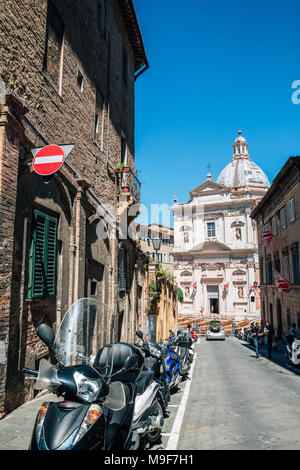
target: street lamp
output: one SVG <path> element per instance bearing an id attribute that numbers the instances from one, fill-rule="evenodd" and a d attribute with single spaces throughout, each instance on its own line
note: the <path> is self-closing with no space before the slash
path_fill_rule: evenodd
<path id="1" fill-rule="evenodd" d="M 160 250 L 161 244 L 161 240 L 158 236 L 158 238 L 152 238 L 152 241 L 153 247 L 156 252 Z"/>
<path id="2" fill-rule="evenodd" d="M 156 261 L 158 261 L 157 256 L 157 254 L 161 247 L 161 240 L 159 234 L 152 238 L 152 243 L 154 251 L 155 249 L 156 255 Z M 155 263 L 155 290 L 157 293 L 157 275 L 156 277 L 157 269 L 157 263 Z"/>

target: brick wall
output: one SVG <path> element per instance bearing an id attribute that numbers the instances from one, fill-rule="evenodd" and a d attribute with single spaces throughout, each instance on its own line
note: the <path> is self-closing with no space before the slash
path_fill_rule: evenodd
<path id="1" fill-rule="evenodd" d="M 90 223 L 89 218 L 97 210 L 97 201 L 116 207 L 115 174 L 114 167 L 121 159 L 121 137 L 127 137 L 127 162 L 134 170 L 134 58 L 116 0 L 100 0 L 105 10 L 100 29 L 97 20 L 98 0 L 52 0 L 51 10 L 56 19 L 51 24 L 46 0 L 0 0 L 0 78 L 5 84 L 6 94 L 11 93 L 16 99 L 11 98 L 9 115 L 2 105 L 0 127 L 0 195 L 1 199 L 0 256 L 0 417 L 33 395 L 32 388 L 24 385 L 21 369 L 24 365 L 35 367 L 36 360 L 47 352 L 35 334 L 35 327 L 43 321 L 54 326 L 71 302 L 87 293 L 86 255 L 101 251 L 100 242 L 95 235 L 95 224 Z M 27 294 L 29 255 L 33 208 L 37 206 L 56 213 L 59 218 L 59 240 L 61 247 L 57 269 L 59 283 L 55 299 L 44 299 L 28 302 Z M 62 169 L 47 186 L 30 170 L 31 147 L 46 145 L 48 143 L 71 143 L 75 146 Z M 117 241 L 112 241 L 109 246 L 109 256 L 101 256 L 96 260 L 105 266 L 105 300 L 111 309 L 107 316 L 103 341 L 108 341 L 117 336 L 118 314 L 115 307 L 117 296 Z M 53 25 L 62 25 L 63 37 L 59 62 L 54 58 L 60 49 L 55 44 L 55 36 L 50 32 Z M 98 133 L 95 135 L 95 114 L 99 112 L 99 96 L 103 97 L 103 108 L 99 118 Z M 126 85 L 123 77 L 125 50 L 128 63 L 128 75 Z M 132 329 L 135 325 L 128 311 L 128 337 L 132 337 Z M 83 78 L 82 86 L 78 87 L 78 70 Z M 45 67 L 45 47 L 48 43 L 47 67 Z"/>
<path id="2" fill-rule="evenodd" d="M 106 166 L 106 158 L 109 144 L 110 161 L 114 164 L 120 161 L 121 149 L 120 133 L 122 129 L 128 138 L 129 148 L 129 160 L 133 166 L 134 142 L 134 84 L 132 56 L 114 2 L 108 3 L 111 7 L 107 12 L 106 36 L 98 28 L 96 11 L 98 2 L 94 0 L 76 0 L 74 9 L 74 1 L 60 0 L 53 2 L 64 23 L 65 29 L 62 74 L 62 91 L 60 96 L 47 71 L 43 71 L 43 65 L 46 34 L 47 2 L 40 0 L 25 0 L 6 1 L 1 0 L 0 14 L 2 27 L 0 31 L 0 77 L 5 83 L 28 107 L 27 117 L 51 143 L 75 143 L 75 148 L 68 158 L 68 162 L 81 175 L 92 181 L 96 193 L 105 202 L 114 204 L 114 178 L 111 178 Z M 104 102 L 102 135 L 94 142 L 94 125 L 96 98 L 96 87 L 104 97 Z M 123 84 L 122 75 L 122 45 L 127 48 L 130 70 L 127 89 Z M 77 81 L 78 69 L 83 74 L 83 92 L 78 88 Z M 107 118 L 108 99 L 110 102 L 110 119 L 109 124 Z"/>

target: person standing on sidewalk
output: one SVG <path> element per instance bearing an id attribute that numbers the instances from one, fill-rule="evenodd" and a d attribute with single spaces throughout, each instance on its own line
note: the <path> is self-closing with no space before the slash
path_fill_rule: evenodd
<path id="1" fill-rule="evenodd" d="M 293 323 L 289 331 L 289 335 L 295 336 L 296 332 L 296 323 Z"/>
<path id="2" fill-rule="evenodd" d="M 259 355 L 259 342 L 262 335 L 263 337 L 263 331 L 258 322 L 257 321 L 252 329 L 252 335 L 256 353 L 256 356 L 258 359 Z"/>
<path id="3" fill-rule="evenodd" d="M 269 321 L 266 323 L 267 337 L 268 356 L 271 360 L 272 356 L 272 351 L 273 341 L 275 333 L 275 331 L 273 327 Z"/>
<path id="4" fill-rule="evenodd" d="M 267 347 L 268 343 L 268 331 L 267 324 L 270 322 L 266 322 L 264 329 L 264 334 L 262 343 L 266 345 Z"/>

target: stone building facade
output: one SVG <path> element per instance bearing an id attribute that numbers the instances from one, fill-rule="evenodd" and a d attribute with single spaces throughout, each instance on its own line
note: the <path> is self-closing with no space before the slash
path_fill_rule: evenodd
<path id="1" fill-rule="evenodd" d="M 209 173 L 205 182 L 190 192 L 190 200 L 182 205 L 176 201 L 171 209 L 174 214 L 174 273 L 176 280 L 184 295 L 184 300 L 179 306 L 179 317 L 199 317 L 214 314 L 224 317 L 229 316 L 237 320 L 260 317 L 260 305 L 258 292 L 255 286 L 258 279 L 258 254 L 256 225 L 250 217 L 253 208 L 266 192 L 270 184 L 263 171 L 250 159 L 247 143 L 240 131 L 233 145 L 234 152 L 231 161 L 221 173 L 217 181 L 214 181 Z"/>
<path id="2" fill-rule="evenodd" d="M 300 157 L 290 157 L 276 177 L 267 193 L 253 211 L 251 217 L 257 222 L 259 234 L 260 291 L 262 306 L 262 319 L 271 321 L 275 328 L 278 339 L 284 339 L 284 335 L 294 322 L 300 329 L 300 282 L 299 259 L 300 229 Z M 275 269 L 291 285 L 287 291 L 277 289 L 274 280 Z M 264 243 L 263 234 L 263 228 L 272 233 L 270 244 Z"/>
<path id="3" fill-rule="evenodd" d="M 73 302 L 82 297 L 95 296 L 107 306 L 103 312 L 102 344 L 118 339 L 133 340 L 135 327 L 141 322 L 140 313 L 141 291 L 144 281 L 143 255 L 134 242 L 119 234 L 118 223 L 132 204 L 139 202 L 138 183 L 134 173 L 134 103 L 135 79 L 149 67 L 132 0 L 46 0 L 0 0 L 0 273 L 0 417 L 34 395 L 32 389 L 24 380 L 22 369 L 25 365 L 34 369 L 38 362 L 47 352 L 35 334 L 35 327 L 44 321 L 55 328 L 61 317 Z M 31 149 L 52 144 L 65 144 L 74 143 L 74 148 L 59 171 L 50 178 L 44 179 L 33 171 Z M 124 163 L 130 178 L 125 190 L 115 169 L 118 163 Z M 102 236 L 104 230 L 117 236 Z"/>
<path id="4" fill-rule="evenodd" d="M 162 266 L 162 269 L 167 271 L 171 274 L 173 274 L 173 256 L 172 254 L 174 246 L 174 229 L 160 224 L 154 224 L 144 225 L 138 225 L 138 237 L 140 244 L 141 250 L 150 257 L 151 261 L 158 263 Z M 153 247 L 152 239 L 158 237 L 161 239 L 161 244 L 160 249 L 156 252 Z"/>
<path id="5" fill-rule="evenodd" d="M 168 279 L 165 275 L 160 276 L 156 269 L 155 263 L 150 263 L 148 270 L 148 303 L 147 308 L 148 312 L 148 321 L 147 328 L 149 341 L 158 342 L 158 341 L 167 339 L 170 335 L 169 330 L 175 331 L 178 326 L 178 295 L 176 285 L 172 279 Z M 155 295 L 155 283 L 157 293 Z"/>

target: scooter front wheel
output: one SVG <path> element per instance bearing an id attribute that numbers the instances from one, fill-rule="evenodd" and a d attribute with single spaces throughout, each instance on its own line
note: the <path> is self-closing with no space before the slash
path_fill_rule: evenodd
<path id="1" fill-rule="evenodd" d="M 182 377 L 186 377 L 188 375 L 190 367 L 190 364 L 186 364 L 186 363 L 184 364 L 179 366 L 179 373 Z"/>
<path id="2" fill-rule="evenodd" d="M 158 442 L 161 436 L 161 427 L 160 427 L 155 430 L 151 432 L 147 433 L 147 435 L 146 436 L 150 444 L 154 445 L 154 444 Z M 159 420 L 163 420 L 164 412 L 163 413 L 163 408 L 159 400 L 157 400 L 158 414 L 158 418 Z"/>

